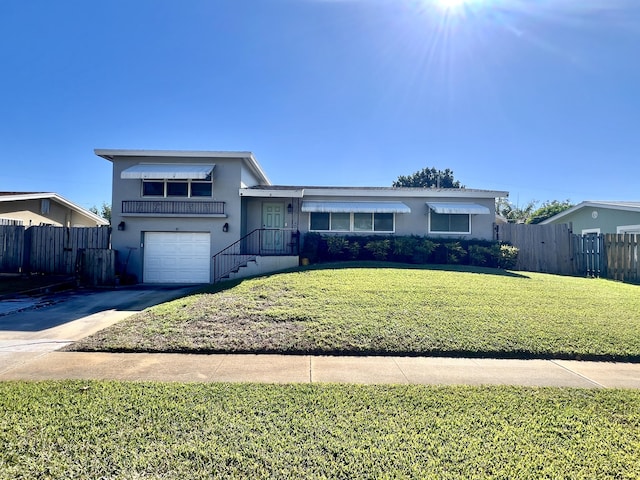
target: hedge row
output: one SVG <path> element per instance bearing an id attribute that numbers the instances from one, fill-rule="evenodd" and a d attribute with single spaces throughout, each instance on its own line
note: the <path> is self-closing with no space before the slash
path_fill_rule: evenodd
<path id="1" fill-rule="evenodd" d="M 378 236 L 359 236 L 323 235 L 316 233 L 306 233 L 300 255 L 311 263 L 338 261 L 368 260 L 387 261 L 420 264 L 458 264 L 508 269 L 514 268 L 517 259 L 518 249 L 510 245 L 497 242 L 478 240 L 464 240 L 438 239 L 416 236 L 400 236 L 396 237 Z"/>

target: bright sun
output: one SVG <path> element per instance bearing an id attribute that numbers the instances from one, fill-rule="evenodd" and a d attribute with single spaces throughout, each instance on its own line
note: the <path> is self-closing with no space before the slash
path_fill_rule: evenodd
<path id="1" fill-rule="evenodd" d="M 437 2 L 442 8 L 447 9 L 455 9 L 465 5 L 471 2 L 471 0 L 437 0 Z"/>

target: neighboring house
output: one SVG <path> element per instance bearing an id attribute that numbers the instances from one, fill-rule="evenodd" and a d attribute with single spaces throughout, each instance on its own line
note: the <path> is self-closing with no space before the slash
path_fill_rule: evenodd
<path id="1" fill-rule="evenodd" d="M 298 266 L 298 249 L 305 233 L 310 231 L 325 234 L 412 235 L 452 238 L 493 239 L 496 198 L 508 196 L 508 192 L 465 189 L 294 186 L 273 185 L 250 152 L 111 150 L 96 149 L 95 154 L 113 162 L 112 245 L 118 252 L 121 269 L 145 283 L 207 283 L 232 275 L 241 276 Z M 239 268 L 246 269 L 244 274 L 233 273 Z"/>
<path id="2" fill-rule="evenodd" d="M 62 227 L 91 227 L 109 225 L 109 221 L 75 204 L 55 193 L 39 192 L 0 192 L 0 224 L 24 225 L 25 227 L 47 225 Z"/>
<path id="3" fill-rule="evenodd" d="M 577 234 L 606 233 L 629 233 L 640 234 L 640 202 L 606 201 L 585 201 L 545 220 L 540 224 L 571 224 L 573 232 Z"/>

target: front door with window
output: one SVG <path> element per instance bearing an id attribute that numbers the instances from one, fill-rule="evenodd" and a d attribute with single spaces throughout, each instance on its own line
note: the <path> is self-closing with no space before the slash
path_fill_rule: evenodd
<path id="1" fill-rule="evenodd" d="M 261 244 L 263 253 L 274 253 L 283 252 L 283 240 L 284 238 L 282 229 L 285 223 L 284 207 L 284 203 L 275 203 L 270 202 L 263 203 L 262 214 L 263 231 Z"/>

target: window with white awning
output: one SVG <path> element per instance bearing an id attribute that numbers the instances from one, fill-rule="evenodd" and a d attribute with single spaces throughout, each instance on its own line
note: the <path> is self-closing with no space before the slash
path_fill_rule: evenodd
<path id="1" fill-rule="evenodd" d="M 411 212 L 410 208 L 402 202 L 336 202 L 314 201 L 303 201 L 300 211 L 309 213 L 309 231 L 359 232 L 379 232 L 390 233 L 395 231 L 395 214 L 403 214 Z"/>
<path id="2" fill-rule="evenodd" d="M 177 164 L 139 164 L 121 171 L 121 178 L 142 180 L 142 197 L 212 197 L 212 172 L 216 165 L 209 165 L 193 164 L 189 165 Z"/>
<path id="3" fill-rule="evenodd" d="M 471 234 L 471 230 L 472 224 L 471 219 L 471 215 L 478 215 L 491 214 L 490 209 L 480 204 L 451 202 L 444 203 L 440 202 L 426 202 L 429 209 L 429 224 L 428 229 L 429 233 L 466 234 Z"/>

